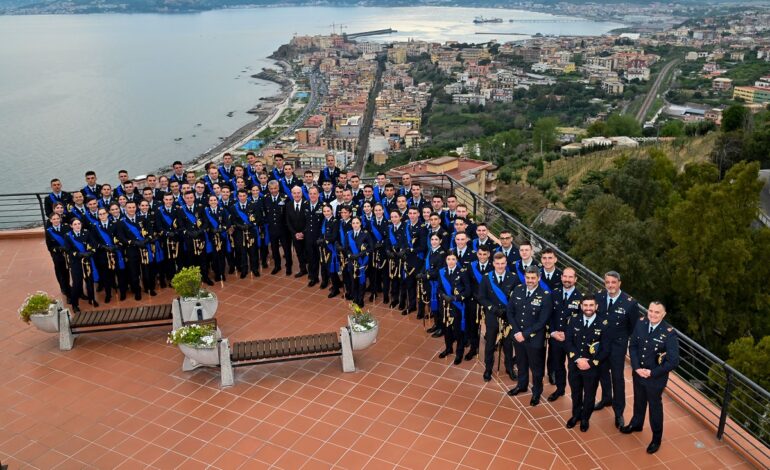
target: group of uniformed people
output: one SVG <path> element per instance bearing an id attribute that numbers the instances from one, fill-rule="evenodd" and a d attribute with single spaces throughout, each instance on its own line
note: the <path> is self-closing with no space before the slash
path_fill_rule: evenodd
<path id="1" fill-rule="evenodd" d="M 484 381 L 491 381 L 496 351 L 515 387 L 508 392 L 511 396 L 527 392 L 531 375 L 531 406 L 540 404 L 545 374 L 556 388 L 546 399 L 556 401 L 570 384 L 573 407 L 567 426 L 587 431 L 592 411 L 612 406 L 616 425 L 624 434 L 641 430 L 648 403 L 654 439 L 647 451 L 656 452 L 662 435 L 662 393 L 669 373 L 678 363 L 676 335 L 664 319 L 665 307 L 654 301 L 647 319 L 640 320 L 637 302 L 620 289 L 620 274 L 607 272 L 604 291 L 586 296 L 576 288 L 577 276 L 573 268 L 558 269 L 555 251 L 545 247 L 536 262 L 530 242 L 514 245 L 512 232 L 503 231 L 495 238 L 484 223 L 473 223 L 466 208 L 454 195 L 424 197 L 421 185 L 405 173 L 398 188 L 379 172 L 374 185 L 361 185 L 360 178 L 336 167 L 333 155 L 316 179 L 312 170 L 296 177 L 294 167 L 278 154 L 270 171 L 254 153 L 247 154 L 247 165 L 234 164 L 231 154 L 225 154 L 221 165 L 209 164 L 203 178 L 174 161 L 171 176 L 148 175 L 142 190 L 135 188 L 126 171 L 120 170 L 118 185 L 99 184 L 93 171 L 86 172 L 86 186 L 69 195 L 55 178 L 44 206 L 49 218 L 45 236 L 59 284 L 76 313 L 81 298 L 97 307 L 95 292 L 105 291 L 104 303 L 110 303 L 114 290 L 125 300 L 129 288 L 138 301 L 144 292 L 154 296 L 157 283 L 164 288 L 181 267 L 200 266 L 205 283 L 224 282 L 227 274 L 259 276 L 272 257 L 274 276 L 285 266 L 286 276 L 293 273 L 295 257 L 298 265 L 297 278 L 308 276 L 308 287 L 329 288 L 329 299 L 342 294 L 360 306 L 378 299 L 405 315 L 416 312 L 418 319 L 432 319 L 428 333 L 445 339 L 439 358 L 454 355 L 454 365 L 478 355 L 484 325 Z M 623 420 L 625 405 L 624 364 L 630 343 L 635 402 L 633 419 L 627 426 Z M 601 400 L 594 404 L 599 383 L 602 390 Z"/>

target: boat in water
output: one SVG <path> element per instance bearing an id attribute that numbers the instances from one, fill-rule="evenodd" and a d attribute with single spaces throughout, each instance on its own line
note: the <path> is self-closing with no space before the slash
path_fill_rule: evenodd
<path id="1" fill-rule="evenodd" d="M 483 16 L 479 16 L 475 18 L 473 22 L 476 24 L 491 23 L 501 23 L 504 21 L 500 18 L 484 18 Z"/>

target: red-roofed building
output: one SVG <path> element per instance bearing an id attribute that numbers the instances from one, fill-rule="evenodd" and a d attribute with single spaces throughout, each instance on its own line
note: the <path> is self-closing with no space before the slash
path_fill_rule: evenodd
<path id="1" fill-rule="evenodd" d="M 391 180 L 399 179 L 403 174 L 408 173 L 415 175 L 433 174 L 450 176 L 464 185 L 472 191 L 489 200 L 493 201 L 495 197 L 497 174 L 497 167 L 490 162 L 462 157 L 445 156 L 437 158 L 417 161 L 391 169 L 386 173 Z M 435 181 L 428 178 L 420 178 L 424 188 L 431 185 L 442 186 L 442 180 L 438 176 Z M 473 201 L 461 201 L 469 205 L 469 210 L 473 211 Z"/>

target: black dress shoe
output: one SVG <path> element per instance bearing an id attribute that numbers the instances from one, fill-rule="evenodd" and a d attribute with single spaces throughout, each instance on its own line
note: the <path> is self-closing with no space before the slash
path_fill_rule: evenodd
<path id="1" fill-rule="evenodd" d="M 624 434 L 630 434 L 635 432 L 639 432 L 643 431 L 641 426 L 632 426 L 630 423 L 629 425 L 623 426 L 620 428 L 620 432 Z"/>
<path id="2" fill-rule="evenodd" d="M 517 376 L 516 372 L 512 369 L 509 371 L 507 371 L 507 373 L 512 381 L 516 381 L 517 380 Z"/>
<path id="3" fill-rule="evenodd" d="M 288 276 L 292 275 L 292 269 L 287 268 L 285 272 L 286 275 Z"/>
<path id="4" fill-rule="evenodd" d="M 530 402 L 530 406 L 536 406 L 540 403 L 540 399 L 539 395 L 538 397 L 533 396 Z"/>
<path id="5" fill-rule="evenodd" d="M 134 299 L 138 301 L 141 300 L 142 296 L 140 292 L 137 292 L 136 294 L 135 292 Z"/>
<path id="6" fill-rule="evenodd" d="M 261 267 L 263 268 L 261 269 L 266 269 L 268 268 L 268 264 L 266 263 L 262 263 Z"/>
<path id="7" fill-rule="evenodd" d="M 443 331 L 442 329 L 438 329 L 434 331 L 431 336 L 434 338 L 438 338 L 443 336 Z"/>
<path id="8" fill-rule="evenodd" d="M 312 287 L 316 285 L 319 282 L 316 280 L 310 280 L 308 283 L 308 287 Z"/>
<path id="9" fill-rule="evenodd" d="M 661 444 L 662 443 L 653 441 L 648 446 L 646 450 L 648 454 L 653 454 L 659 450 Z"/>
<path id="10" fill-rule="evenodd" d="M 434 326 L 430 327 L 427 329 L 426 330 L 427 333 L 432 333 L 439 329 L 438 325 L 432 325 Z"/>
<path id="11" fill-rule="evenodd" d="M 375 294 L 373 293 L 371 293 L 369 297 L 369 302 L 374 302 L 375 298 Z"/>
<path id="12" fill-rule="evenodd" d="M 580 431 L 583 432 L 587 432 L 587 431 L 589 428 L 589 422 L 587 421 L 581 420 L 580 427 Z"/>
<path id="13" fill-rule="evenodd" d="M 86 301 L 90 299 L 85 295 L 81 294 L 80 296 L 80 300 L 86 300 Z"/>
<path id="14" fill-rule="evenodd" d="M 110 297 L 106 297 L 104 301 L 105 304 L 109 304 L 111 302 L 111 298 Z"/>
<path id="15" fill-rule="evenodd" d="M 522 389 L 517 386 L 509 390 L 507 393 L 510 396 L 514 396 L 519 395 L 517 394 L 527 391 L 524 389 Z"/>
<path id="16" fill-rule="evenodd" d="M 463 356 L 458 356 L 454 359 L 453 363 L 454 365 L 458 365 L 461 364 L 463 358 L 461 357 Z"/>
<path id="17" fill-rule="evenodd" d="M 472 349 L 465 355 L 464 359 L 467 361 L 469 361 L 471 360 L 476 356 L 477 352 L 476 350 Z"/>
<path id="18" fill-rule="evenodd" d="M 391 308 L 395 308 L 397 306 L 398 302 L 397 301 L 393 301 L 389 303 L 389 307 Z"/>
<path id="19" fill-rule="evenodd" d="M 319 287 L 321 289 L 325 289 L 328 287 L 329 283 L 329 281 L 327 280 L 322 280 Z"/>
<path id="20" fill-rule="evenodd" d="M 574 428 L 577 423 L 578 420 L 575 417 L 571 417 L 566 423 L 566 428 L 569 429 L 570 429 Z"/>
<path id="21" fill-rule="evenodd" d="M 281 268 L 279 267 L 275 267 L 271 272 L 272 275 L 274 275 L 280 272 Z"/>
<path id="22" fill-rule="evenodd" d="M 404 304 L 399 303 L 397 306 L 398 310 L 402 310 L 406 309 L 406 305 Z"/>
<path id="23" fill-rule="evenodd" d="M 99 307 L 99 303 L 95 300 L 93 300 L 90 302 L 93 307 Z"/>
<path id="24" fill-rule="evenodd" d="M 384 295 L 382 300 L 383 304 L 388 304 L 390 303 L 390 299 L 388 295 Z"/>
<path id="25" fill-rule="evenodd" d="M 419 320 L 426 318 L 426 316 L 424 312 L 423 312 L 416 314 L 416 318 Z"/>
<path id="26" fill-rule="evenodd" d="M 346 292 L 344 295 L 344 298 L 347 300 L 352 300 L 352 296 L 351 294 Z"/>
<path id="27" fill-rule="evenodd" d="M 564 395 L 564 392 L 560 391 L 557 390 L 548 396 L 547 399 L 550 402 L 552 402 L 556 400 L 560 397 Z"/>
<path id="28" fill-rule="evenodd" d="M 245 279 L 243 278 L 247 277 L 248 273 L 244 271 L 245 272 L 241 272 L 239 276 L 240 279 Z"/>
<path id="29" fill-rule="evenodd" d="M 407 316 L 409 313 L 410 312 L 406 309 L 404 309 L 401 311 L 401 315 L 403 316 Z"/>
<path id="30" fill-rule="evenodd" d="M 213 281 L 209 279 L 205 279 L 204 282 L 209 286 L 213 286 L 214 284 L 214 282 Z"/>
<path id="31" fill-rule="evenodd" d="M 441 352 L 438 357 L 442 359 L 446 358 L 449 355 L 453 353 L 454 352 L 450 349 L 448 349 Z"/>
<path id="32" fill-rule="evenodd" d="M 257 271 L 253 271 L 252 273 L 254 277 L 260 277 L 260 273 L 257 269 Z"/>
<path id="33" fill-rule="evenodd" d="M 621 429 L 625 424 L 623 416 L 616 416 L 615 421 L 615 426 L 617 429 Z"/>
<path id="34" fill-rule="evenodd" d="M 612 405 L 612 401 L 611 399 L 609 400 L 602 400 L 596 403 L 594 407 L 594 411 L 598 411 L 602 409 L 606 406 L 610 406 Z"/>
<path id="35" fill-rule="evenodd" d="M 164 280 L 160 280 L 159 283 L 160 288 L 165 289 L 167 286 L 166 281 Z"/>
<path id="36" fill-rule="evenodd" d="M 80 307 L 74 306 L 72 309 L 73 313 L 79 313 L 82 311 L 78 308 Z"/>
<path id="37" fill-rule="evenodd" d="M 150 296 L 156 296 L 157 294 L 158 293 L 154 290 L 150 290 Z"/>
<path id="38" fill-rule="evenodd" d="M 486 383 L 487 382 L 491 381 L 492 376 L 492 372 L 490 371 L 485 371 L 483 375 L 483 379 Z"/>
<path id="39" fill-rule="evenodd" d="M 121 301 L 127 300 L 126 299 L 126 295 L 127 297 L 126 293 L 121 293 L 119 299 Z"/>
<path id="40" fill-rule="evenodd" d="M 296 274 L 295 273 L 295 278 L 300 278 L 307 275 L 307 271 L 301 270 L 301 271 Z"/>
<path id="41" fill-rule="evenodd" d="M 340 293 L 340 291 L 335 289 L 329 293 L 327 297 L 329 298 L 333 298 L 339 295 Z"/>

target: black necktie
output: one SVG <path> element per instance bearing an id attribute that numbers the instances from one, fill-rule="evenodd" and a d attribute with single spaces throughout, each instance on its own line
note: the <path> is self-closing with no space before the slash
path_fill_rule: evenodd
<path id="1" fill-rule="evenodd" d="M 586 327 L 587 329 L 589 322 L 588 324 L 588 320 L 584 318 L 584 327 Z"/>
<path id="2" fill-rule="evenodd" d="M 651 334 L 653 331 L 654 328 L 651 323 L 650 325 L 648 334 Z"/>
<path id="3" fill-rule="evenodd" d="M 614 304 L 614 300 L 611 298 L 610 297 L 607 309 L 608 313 L 611 310 Z"/>
<path id="4" fill-rule="evenodd" d="M 453 272 L 453 269 L 451 269 L 448 271 L 448 275 L 451 276 Z"/>
<path id="5" fill-rule="evenodd" d="M 565 292 L 564 295 L 564 299 L 565 303 L 567 301 L 569 297 L 569 293 Z"/>
<path id="6" fill-rule="evenodd" d="M 503 280 L 503 276 L 501 275 L 499 275 L 498 278 L 498 283 L 501 284 L 502 284 Z"/>

